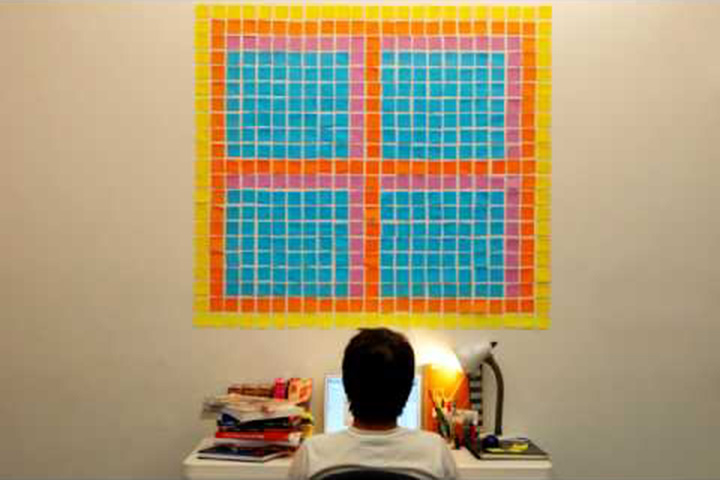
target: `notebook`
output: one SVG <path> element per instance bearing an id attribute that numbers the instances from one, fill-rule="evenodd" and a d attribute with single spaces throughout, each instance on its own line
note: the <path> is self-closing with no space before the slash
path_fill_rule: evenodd
<path id="1" fill-rule="evenodd" d="M 514 439 L 508 439 L 500 440 L 500 444 L 498 448 L 493 448 L 487 449 L 482 447 L 482 441 L 470 442 L 467 446 L 468 450 L 477 458 L 481 460 L 545 460 L 549 459 L 549 455 L 543 450 L 530 440 L 525 438 L 518 438 Z"/>

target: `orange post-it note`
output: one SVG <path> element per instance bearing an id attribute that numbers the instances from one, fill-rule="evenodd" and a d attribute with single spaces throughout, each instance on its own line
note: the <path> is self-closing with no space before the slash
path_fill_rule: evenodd
<path id="1" fill-rule="evenodd" d="M 464 372 L 450 368 L 436 365 L 426 365 L 423 369 L 422 392 L 423 396 L 422 403 L 422 428 L 429 431 L 433 431 L 437 432 L 437 421 L 434 415 L 434 406 L 436 401 L 440 407 L 440 402 L 455 402 L 457 409 L 470 409 L 468 382 L 467 377 Z"/>

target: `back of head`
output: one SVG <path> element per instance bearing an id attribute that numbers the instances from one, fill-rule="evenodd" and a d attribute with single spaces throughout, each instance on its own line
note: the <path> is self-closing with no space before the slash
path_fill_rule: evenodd
<path id="1" fill-rule="evenodd" d="M 385 422 L 394 421 L 401 414 L 412 388 L 415 368 L 414 353 L 407 339 L 401 334 L 385 328 L 363 329 L 351 339 L 345 350 L 343 361 L 343 383 L 350 405 L 350 409 L 354 417 L 365 422 Z"/>

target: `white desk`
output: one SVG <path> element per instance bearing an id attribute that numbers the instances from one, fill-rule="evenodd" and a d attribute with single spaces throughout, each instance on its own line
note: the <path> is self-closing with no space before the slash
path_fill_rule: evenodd
<path id="1" fill-rule="evenodd" d="M 260 464 L 198 459 L 196 453 L 198 449 L 211 445 L 210 439 L 205 439 L 196 448 L 183 462 L 183 469 L 184 477 L 189 480 L 221 480 L 225 479 L 242 480 L 286 480 L 291 458 L 276 459 Z M 538 461 L 519 460 L 499 461 L 479 461 L 465 449 L 452 451 L 460 473 L 461 480 L 501 479 L 514 480 L 536 480 L 551 479 L 552 462 L 546 460 Z"/>

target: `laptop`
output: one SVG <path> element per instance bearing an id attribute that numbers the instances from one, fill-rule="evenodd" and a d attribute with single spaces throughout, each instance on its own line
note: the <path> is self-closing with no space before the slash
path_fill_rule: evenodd
<path id="1" fill-rule="evenodd" d="M 327 375 L 325 379 L 324 433 L 331 433 L 343 430 L 352 424 L 352 415 L 350 411 L 341 376 L 337 375 Z M 413 382 L 413 386 L 407 402 L 401 415 L 398 419 L 398 425 L 410 429 L 421 429 L 422 401 L 421 375 L 416 375 Z"/>

